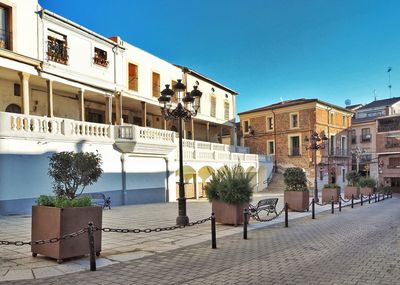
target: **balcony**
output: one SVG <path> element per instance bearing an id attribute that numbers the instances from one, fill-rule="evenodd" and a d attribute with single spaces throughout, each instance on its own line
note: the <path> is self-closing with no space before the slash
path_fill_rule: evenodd
<path id="1" fill-rule="evenodd" d="M 47 59 L 61 64 L 67 65 L 69 57 L 68 52 L 67 42 L 55 39 L 53 40 L 48 40 L 47 43 Z"/>
<path id="2" fill-rule="evenodd" d="M 93 57 L 93 63 L 97 65 L 99 65 L 103 67 L 108 67 L 109 63 L 109 60 L 108 62 L 107 58 L 102 57 L 98 56 L 94 56 L 96 57 Z"/>
<path id="3" fill-rule="evenodd" d="M 371 142 L 371 134 L 367 134 L 363 135 L 360 135 L 360 142 L 363 143 Z"/>
<path id="4" fill-rule="evenodd" d="M 330 151 L 330 155 L 333 156 L 346 157 L 351 156 L 351 155 L 350 151 L 346 148 L 342 148 L 338 147 L 335 149 L 331 149 Z"/>
<path id="5" fill-rule="evenodd" d="M 12 33 L 6 30 L 2 29 L 0 29 L 0 48 L 4 49 L 11 50 L 12 44 Z"/>
<path id="6" fill-rule="evenodd" d="M 384 132 L 399 131 L 400 129 L 400 120 L 399 122 L 391 124 L 383 124 L 379 123 L 378 130 L 378 132 Z"/>

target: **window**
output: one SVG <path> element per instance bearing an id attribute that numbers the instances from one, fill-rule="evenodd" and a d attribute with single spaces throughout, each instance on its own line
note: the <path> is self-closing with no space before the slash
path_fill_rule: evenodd
<path id="1" fill-rule="evenodd" d="M 342 118 L 342 126 L 345 127 L 346 125 L 346 116 L 343 115 Z"/>
<path id="2" fill-rule="evenodd" d="M 11 8 L 9 8 L 0 4 L 0 48 L 5 49 L 11 50 L 12 46 L 11 47 L 12 42 L 11 21 Z"/>
<path id="3" fill-rule="evenodd" d="M 323 171 L 320 171 L 320 176 L 319 174 L 320 177 L 321 182 L 323 179 Z"/>
<path id="4" fill-rule="evenodd" d="M 216 117 L 216 97 L 212 96 L 210 98 L 210 116 L 212 117 Z"/>
<path id="5" fill-rule="evenodd" d="M 267 117 L 267 130 L 273 130 L 274 128 L 274 126 L 273 117 Z"/>
<path id="6" fill-rule="evenodd" d="M 387 167 L 390 168 L 400 168 L 400 157 L 395 157 L 393 158 L 389 158 L 389 163 Z"/>
<path id="7" fill-rule="evenodd" d="M 393 135 L 386 137 L 386 143 L 385 147 L 388 148 L 400 147 L 400 136 Z"/>
<path id="8" fill-rule="evenodd" d="M 334 124 L 334 113 L 330 113 L 330 124 Z"/>
<path id="9" fill-rule="evenodd" d="M 342 169 L 342 182 L 345 183 L 346 177 L 346 173 L 345 169 Z"/>
<path id="10" fill-rule="evenodd" d="M 244 133 L 248 133 L 249 131 L 249 121 L 244 121 L 243 124 Z"/>
<path id="11" fill-rule="evenodd" d="M 159 97 L 160 95 L 160 74 L 153 72 L 152 75 L 152 93 L 153 97 Z"/>
<path id="12" fill-rule="evenodd" d="M 130 63 L 129 62 L 128 69 L 128 88 L 129 90 L 138 91 L 138 66 L 134 64 Z"/>
<path id="13" fill-rule="evenodd" d="M 350 133 L 351 142 L 352 144 L 356 144 L 357 143 L 356 130 L 352 130 L 348 133 Z"/>
<path id="14" fill-rule="evenodd" d="M 298 128 L 299 126 L 298 117 L 298 113 L 294 113 L 290 114 L 290 127 L 293 128 Z"/>
<path id="15" fill-rule="evenodd" d="M 364 128 L 362 129 L 361 142 L 370 142 L 371 140 L 370 128 Z"/>
<path id="16" fill-rule="evenodd" d="M 229 104 L 230 103 L 226 102 L 224 104 L 224 118 L 225 120 L 229 120 Z"/>
<path id="17" fill-rule="evenodd" d="M 94 51 L 94 55 L 93 62 L 98 65 L 105 67 L 108 67 L 109 62 L 107 59 L 107 52 L 99 48 L 95 47 Z"/>
<path id="18" fill-rule="evenodd" d="M 7 106 L 5 110 L 5 112 L 14 113 L 22 114 L 21 113 L 21 107 L 15 104 L 11 104 Z"/>
<path id="19" fill-rule="evenodd" d="M 47 52 L 48 61 L 49 60 L 65 65 L 68 64 L 68 57 L 69 59 L 68 51 L 67 36 L 61 34 L 51 30 L 48 30 Z"/>
<path id="20" fill-rule="evenodd" d="M 105 119 L 105 112 L 103 111 L 97 110 L 87 109 L 87 120 L 88 122 L 99 123 L 103 123 L 104 125 Z"/>
<path id="21" fill-rule="evenodd" d="M 334 155 L 335 151 L 335 136 L 333 135 L 332 134 L 330 138 L 329 145 L 330 155 Z"/>
<path id="22" fill-rule="evenodd" d="M 267 144 L 267 154 L 269 154 L 273 155 L 275 153 L 274 148 L 274 141 L 272 140 L 270 141 L 268 141 Z"/>
<path id="23" fill-rule="evenodd" d="M 21 96 L 21 91 L 20 84 L 14 84 L 14 96 Z"/>
<path id="24" fill-rule="evenodd" d="M 300 154 L 300 137 L 298 136 L 293 136 L 291 137 L 290 138 L 290 144 L 289 155 L 292 156 L 299 156 Z"/>

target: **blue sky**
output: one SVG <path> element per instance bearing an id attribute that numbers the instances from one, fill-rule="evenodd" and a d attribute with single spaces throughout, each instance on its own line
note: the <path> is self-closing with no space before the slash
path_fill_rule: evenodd
<path id="1" fill-rule="evenodd" d="M 343 106 L 346 99 L 351 99 L 352 103 L 366 103 L 374 100 L 374 88 L 378 99 L 389 98 L 387 68 L 391 66 L 392 96 L 400 96 L 400 1 L 366 0 L 184 0 L 107 0 L 67 1 L 39 0 L 41 6 L 105 36 L 119 35 L 124 40 L 170 62 L 187 66 L 239 92 L 236 111 L 240 112 L 284 100 L 299 98 L 317 98 Z"/>

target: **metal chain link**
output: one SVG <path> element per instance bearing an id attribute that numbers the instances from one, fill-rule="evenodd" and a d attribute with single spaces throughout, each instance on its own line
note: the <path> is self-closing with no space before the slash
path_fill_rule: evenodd
<path id="1" fill-rule="evenodd" d="M 262 222 L 268 222 L 276 219 L 282 214 L 285 209 L 285 207 L 283 207 L 282 210 L 273 217 L 268 219 L 263 219 L 259 218 L 258 214 L 257 216 L 250 215 L 250 217 L 257 221 Z"/>
<path id="2" fill-rule="evenodd" d="M 26 241 L 28 242 L 22 241 L 6 241 L 0 240 L 0 245 L 12 245 L 16 246 L 33 245 L 40 245 L 59 242 L 61 240 L 65 240 L 77 237 L 85 233 L 87 233 L 88 229 L 86 227 L 75 232 L 68 234 L 64 235 L 61 237 L 54 237 L 49 239 L 30 241 Z"/>
<path id="3" fill-rule="evenodd" d="M 96 227 L 95 226 L 94 231 L 100 231 L 118 233 L 143 233 L 160 232 L 186 228 L 186 227 L 190 227 L 195 225 L 199 225 L 211 220 L 211 215 L 210 217 L 199 220 L 194 222 L 190 222 L 188 225 L 172 226 L 165 227 L 161 228 L 161 227 L 157 228 L 149 229 L 151 228 L 143 229 L 138 229 L 118 228 L 112 228 L 108 227 L 100 228 Z"/>
<path id="4" fill-rule="evenodd" d="M 315 202 L 316 205 L 321 206 L 325 206 L 331 204 L 330 202 L 321 203 L 317 202 Z"/>
<path id="5" fill-rule="evenodd" d="M 345 200 L 344 197 L 343 199 L 341 195 L 340 198 L 342 201 L 346 203 L 351 201 L 351 199 Z"/>

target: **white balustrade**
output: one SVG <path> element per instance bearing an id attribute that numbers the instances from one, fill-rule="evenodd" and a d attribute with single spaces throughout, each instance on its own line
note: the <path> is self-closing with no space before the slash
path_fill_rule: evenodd
<path id="1" fill-rule="evenodd" d="M 71 130 L 71 135 L 79 137 L 85 137 L 111 139 L 111 125 L 102 124 L 87 122 L 68 120 L 70 122 Z"/>
<path id="2" fill-rule="evenodd" d="M 175 142 L 174 136 L 174 132 L 158 129 L 142 127 L 137 126 L 133 126 L 134 130 L 134 135 L 133 139 L 139 142 L 145 142 L 153 144 L 174 144 Z"/>
<path id="3" fill-rule="evenodd" d="M 211 150 L 211 143 L 208 142 L 196 141 L 196 145 L 197 149 Z"/>
<path id="4" fill-rule="evenodd" d="M 211 146 L 212 146 L 212 150 L 217 151 L 224 151 L 225 147 L 225 145 L 223 144 L 218 144 L 212 143 Z"/>

